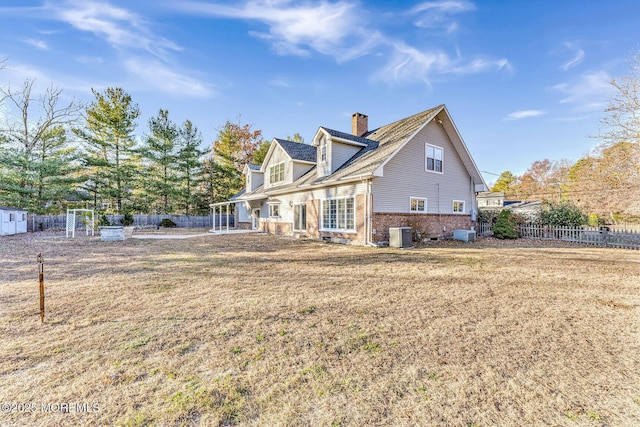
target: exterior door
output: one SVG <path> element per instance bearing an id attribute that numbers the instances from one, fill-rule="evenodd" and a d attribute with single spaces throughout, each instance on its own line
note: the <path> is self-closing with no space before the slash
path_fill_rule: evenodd
<path id="1" fill-rule="evenodd" d="M 306 204 L 295 204 L 294 207 L 294 231 L 306 231 Z"/>
<path id="2" fill-rule="evenodd" d="M 252 214 L 252 228 L 253 230 L 257 230 L 259 229 L 260 209 L 253 209 Z"/>

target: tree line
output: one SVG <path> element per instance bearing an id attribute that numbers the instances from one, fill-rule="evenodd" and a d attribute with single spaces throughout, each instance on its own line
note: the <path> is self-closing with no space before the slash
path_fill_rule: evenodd
<path id="1" fill-rule="evenodd" d="M 227 200 L 243 187 L 241 172 L 246 162 L 261 162 L 269 147 L 260 130 L 253 130 L 251 125 L 228 121 L 219 129 L 217 137 L 208 149 L 202 149 L 203 139 L 197 127 L 188 119 L 181 123 L 174 123 L 167 109 L 161 109 L 148 122 L 143 137 L 136 137 L 137 121 L 141 113 L 129 94 L 119 87 L 111 87 L 102 91 L 92 90 L 95 99 L 87 106 L 76 100 L 64 101 L 61 90 L 52 86 L 40 95 L 33 92 L 34 80 L 26 80 L 22 87 L 15 89 L 9 86 L 0 88 L 0 104 L 3 108 L 0 123 L 0 204 L 22 208 L 38 214 L 64 212 L 67 207 L 92 207 L 104 213 L 118 213 L 207 214 L 211 203 Z"/>
<path id="2" fill-rule="evenodd" d="M 590 222 L 614 224 L 621 221 L 640 222 L 640 57 L 637 53 L 629 60 L 630 74 L 611 82 L 614 92 L 601 122 L 603 131 L 595 137 L 602 141 L 592 151 L 575 162 L 564 160 L 554 161 L 547 159 L 534 161 L 524 173 L 518 176 L 507 170 L 502 173 L 491 190 L 505 193 L 506 200 L 542 200 L 556 205 L 570 203 L 577 207 L 584 213 L 590 216 Z"/>

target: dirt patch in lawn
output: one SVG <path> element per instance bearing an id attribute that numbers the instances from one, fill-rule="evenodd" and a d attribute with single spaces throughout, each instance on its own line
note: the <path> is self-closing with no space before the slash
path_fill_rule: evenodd
<path id="1" fill-rule="evenodd" d="M 342 425 L 440 425 L 444 426 L 533 425 L 570 425 L 619 426 L 636 425 L 640 419 L 640 260 L 639 252 L 520 241 L 434 244 L 411 250 L 363 248 L 253 234 L 197 237 L 185 240 L 135 240 L 104 242 L 83 236 L 73 240 L 37 233 L 0 239 L 0 424 L 5 425 Z M 47 319 L 39 324 L 36 254 L 44 254 Z"/>

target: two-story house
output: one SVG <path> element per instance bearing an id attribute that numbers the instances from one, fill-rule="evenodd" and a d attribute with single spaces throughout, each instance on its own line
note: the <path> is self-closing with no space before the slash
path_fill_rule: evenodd
<path id="1" fill-rule="evenodd" d="M 235 204 L 236 225 L 240 228 L 250 228 L 271 233 L 297 235 L 363 245 L 388 241 L 390 227 L 408 226 L 428 237 L 437 238 L 451 235 L 454 229 L 470 229 L 475 222 L 476 194 L 487 189 L 486 184 L 459 133 L 445 106 L 441 105 L 373 130 L 368 130 L 368 116 L 359 113 L 353 114 L 351 134 L 320 127 L 309 145 L 274 138 L 262 166 L 250 165 L 245 166 L 246 188 L 227 203 Z"/>

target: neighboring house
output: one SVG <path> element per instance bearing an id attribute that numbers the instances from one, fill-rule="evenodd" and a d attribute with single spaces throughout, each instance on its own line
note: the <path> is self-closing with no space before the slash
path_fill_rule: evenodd
<path id="1" fill-rule="evenodd" d="M 502 210 L 505 201 L 505 197 L 503 192 L 482 192 L 477 195 L 477 205 L 479 210 Z"/>
<path id="2" fill-rule="evenodd" d="M 254 229 L 277 234 L 296 235 L 362 245 L 389 241 L 389 227 L 410 226 L 425 237 L 438 238 L 452 235 L 454 229 L 469 229 L 475 224 L 476 194 L 488 188 L 445 106 L 441 105 L 371 131 L 368 131 L 368 116 L 359 113 L 353 114 L 351 135 L 320 126 L 309 146 L 275 138 L 261 167 L 250 165 L 245 166 L 246 188 L 225 204 L 234 204 L 237 228 Z"/>
<path id="3" fill-rule="evenodd" d="M 520 202 L 522 201 L 505 202 L 504 209 L 507 209 L 514 213 L 519 214 L 533 221 L 539 218 L 542 211 L 542 202 L 539 200 L 532 201 L 528 201 Z"/>
<path id="4" fill-rule="evenodd" d="M 27 211 L 17 208 L 0 206 L 0 236 L 7 235 L 12 235 L 20 233 L 27 233 Z"/>

